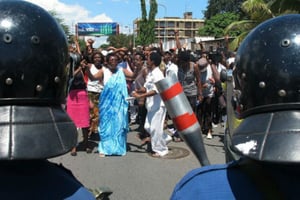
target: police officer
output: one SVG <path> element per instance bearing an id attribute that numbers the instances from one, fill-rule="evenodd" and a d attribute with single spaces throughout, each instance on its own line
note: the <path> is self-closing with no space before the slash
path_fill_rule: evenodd
<path id="1" fill-rule="evenodd" d="M 54 18 L 48 12 L 33 4 L 23 1 L 0 1 L 0 129 L 0 199 L 94 199 L 93 195 L 74 177 L 70 171 L 61 166 L 47 161 L 47 159 L 67 153 L 77 143 L 76 127 L 62 108 L 65 98 L 66 68 L 69 58 L 65 34 Z"/>
<path id="2" fill-rule="evenodd" d="M 300 14 L 291 14 L 270 19 L 256 27 L 245 39 L 239 48 L 236 57 L 235 67 L 232 73 L 227 73 L 228 95 L 228 113 L 228 121 L 229 139 L 227 148 L 236 155 L 239 159 L 223 165 L 210 165 L 189 172 L 177 185 L 170 199 L 281 199 L 299 199 L 300 193 L 300 87 Z"/>

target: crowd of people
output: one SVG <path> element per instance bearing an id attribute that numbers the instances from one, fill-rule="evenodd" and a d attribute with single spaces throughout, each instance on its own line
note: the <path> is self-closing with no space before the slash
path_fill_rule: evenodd
<path id="1" fill-rule="evenodd" d="M 228 132 L 231 136 L 226 146 L 241 158 L 224 164 L 204 166 L 189 172 L 176 184 L 170 199 L 299 199 L 299 149 L 298 139 L 300 131 L 299 119 L 300 113 L 299 95 L 300 14 L 284 15 L 267 20 L 259 25 L 248 34 L 238 49 L 236 59 L 233 54 L 226 55 L 226 51 L 219 49 L 212 54 L 203 50 L 197 56 L 178 44 L 176 51 L 164 51 L 160 48 L 144 48 L 140 51 L 131 53 L 125 48 L 115 49 L 107 54 L 92 47 L 93 41 L 88 40 L 86 52 L 81 52 L 76 40 L 75 47 L 71 46 L 68 52 L 65 34 L 54 18 L 46 11 L 31 3 L 23 1 L 0 1 L 0 20 L 3 27 L 0 32 L 4 36 L 0 48 L 1 89 L 0 97 L 1 125 L 1 136 L 0 167 L 2 184 L 1 197 L 5 199 L 95 199 L 94 195 L 77 180 L 69 169 L 47 160 L 71 151 L 71 155 L 76 156 L 77 129 L 82 131 L 84 147 L 87 153 L 93 152 L 88 142 L 89 134 L 97 130 L 100 136 L 98 149 L 100 158 L 107 155 L 125 155 L 130 111 L 128 100 L 134 98 L 137 102 L 141 135 L 151 143 L 153 157 L 162 157 L 168 154 L 168 136 L 164 130 L 168 113 L 155 85 L 159 81 L 168 76 L 177 76 L 207 138 L 212 138 L 213 132 L 212 123 L 220 123 L 226 105 L 228 113 Z M 223 86 L 221 82 L 220 70 L 232 68 L 222 80 L 226 81 L 228 102 L 224 104 Z M 67 58 L 69 58 L 69 85 L 65 87 Z M 67 99 L 65 109 L 61 106 Z"/>
<path id="2" fill-rule="evenodd" d="M 100 157 L 112 155 L 125 155 L 127 136 L 130 124 L 138 124 L 137 135 L 141 141 L 141 145 L 150 144 L 151 152 L 154 157 L 162 157 L 168 154 L 167 144 L 171 141 L 179 142 L 183 141 L 175 127 L 170 126 L 167 122 L 170 118 L 155 85 L 157 81 L 170 76 L 176 76 L 183 89 L 186 96 L 201 125 L 203 134 L 210 140 L 213 136 L 213 124 L 218 124 L 224 121 L 226 116 L 223 90 L 220 79 L 220 71 L 228 67 L 232 59 L 229 53 L 220 48 L 213 52 L 207 52 L 201 44 L 201 51 L 193 52 L 180 43 L 176 32 L 176 48 L 165 50 L 161 47 L 142 47 L 131 51 L 124 47 L 120 48 L 109 47 L 105 49 L 94 48 L 92 39 L 87 39 L 85 51 L 81 51 L 77 39 L 70 49 L 70 54 L 80 55 L 80 59 L 75 62 L 70 62 L 69 72 L 72 82 L 68 88 L 66 109 L 78 129 L 82 129 L 84 147 L 87 153 L 91 153 L 92 149 L 88 142 L 88 137 L 92 134 L 99 134 L 98 152 Z M 76 148 L 75 146 L 70 155 L 76 156 Z M 223 103 L 219 100 L 223 98 Z"/>

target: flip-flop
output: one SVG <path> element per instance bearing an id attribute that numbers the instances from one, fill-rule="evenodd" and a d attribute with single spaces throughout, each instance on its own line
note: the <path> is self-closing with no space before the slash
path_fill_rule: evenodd
<path id="1" fill-rule="evenodd" d="M 141 140 L 141 145 L 143 145 L 149 142 L 151 142 L 151 138 L 149 137 L 147 137 Z"/>
<path id="2" fill-rule="evenodd" d="M 105 154 L 101 153 L 99 153 L 99 157 L 101 158 L 105 157 Z"/>
<path id="3" fill-rule="evenodd" d="M 163 157 L 158 154 L 158 153 L 155 153 L 151 154 L 151 156 L 156 158 L 160 158 Z"/>
<path id="4" fill-rule="evenodd" d="M 77 152 L 71 152 L 70 155 L 73 156 L 77 156 Z"/>
<path id="5" fill-rule="evenodd" d="M 173 137 L 173 141 L 176 142 L 183 142 L 183 140 L 179 137 Z"/>

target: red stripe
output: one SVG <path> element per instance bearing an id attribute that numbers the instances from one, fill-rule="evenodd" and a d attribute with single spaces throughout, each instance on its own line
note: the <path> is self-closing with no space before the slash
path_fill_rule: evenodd
<path id="1" fill-rule="evenodd" d="M 167 101 L 171 99 L 179 94 L 183 92 L 183 89 L 180 83 L 178 82 L 176 83 L 168 89 L 167 89 L 161 93 L 161 98 L 162 96 L 163 101 Z"/>
<path id="2" fill-rule="evenodd" d="M 174 124 L 177 130 L 180 131 L 184 130 L 195 124 L 197 121 L 196 115 L 194 113 L 190 114 L 189 113 L 185 113 L 185 114 L 178 116 L 174 118 L 173 119 Z"/>

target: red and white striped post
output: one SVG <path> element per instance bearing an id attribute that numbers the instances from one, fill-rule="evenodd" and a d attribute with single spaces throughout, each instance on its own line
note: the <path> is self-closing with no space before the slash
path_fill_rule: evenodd
<path id="1" fill-rule="evenodd" d="M 190 148 L 196 156 L 202 166 L 206 165 L 210 165 L 205 149 L 202 137 L 202 133 L 199 122 L 198 122 L 197 118 L 190 105 L 187 98 L 184 93 L 183 89 L 176 76 L 172 76 L 161 80 L 156 83 L 156 86 L 159 92 L 161 97 L 164 102 L 169 114 L 172 119 L 173 123 L 180 135 Z"/>

